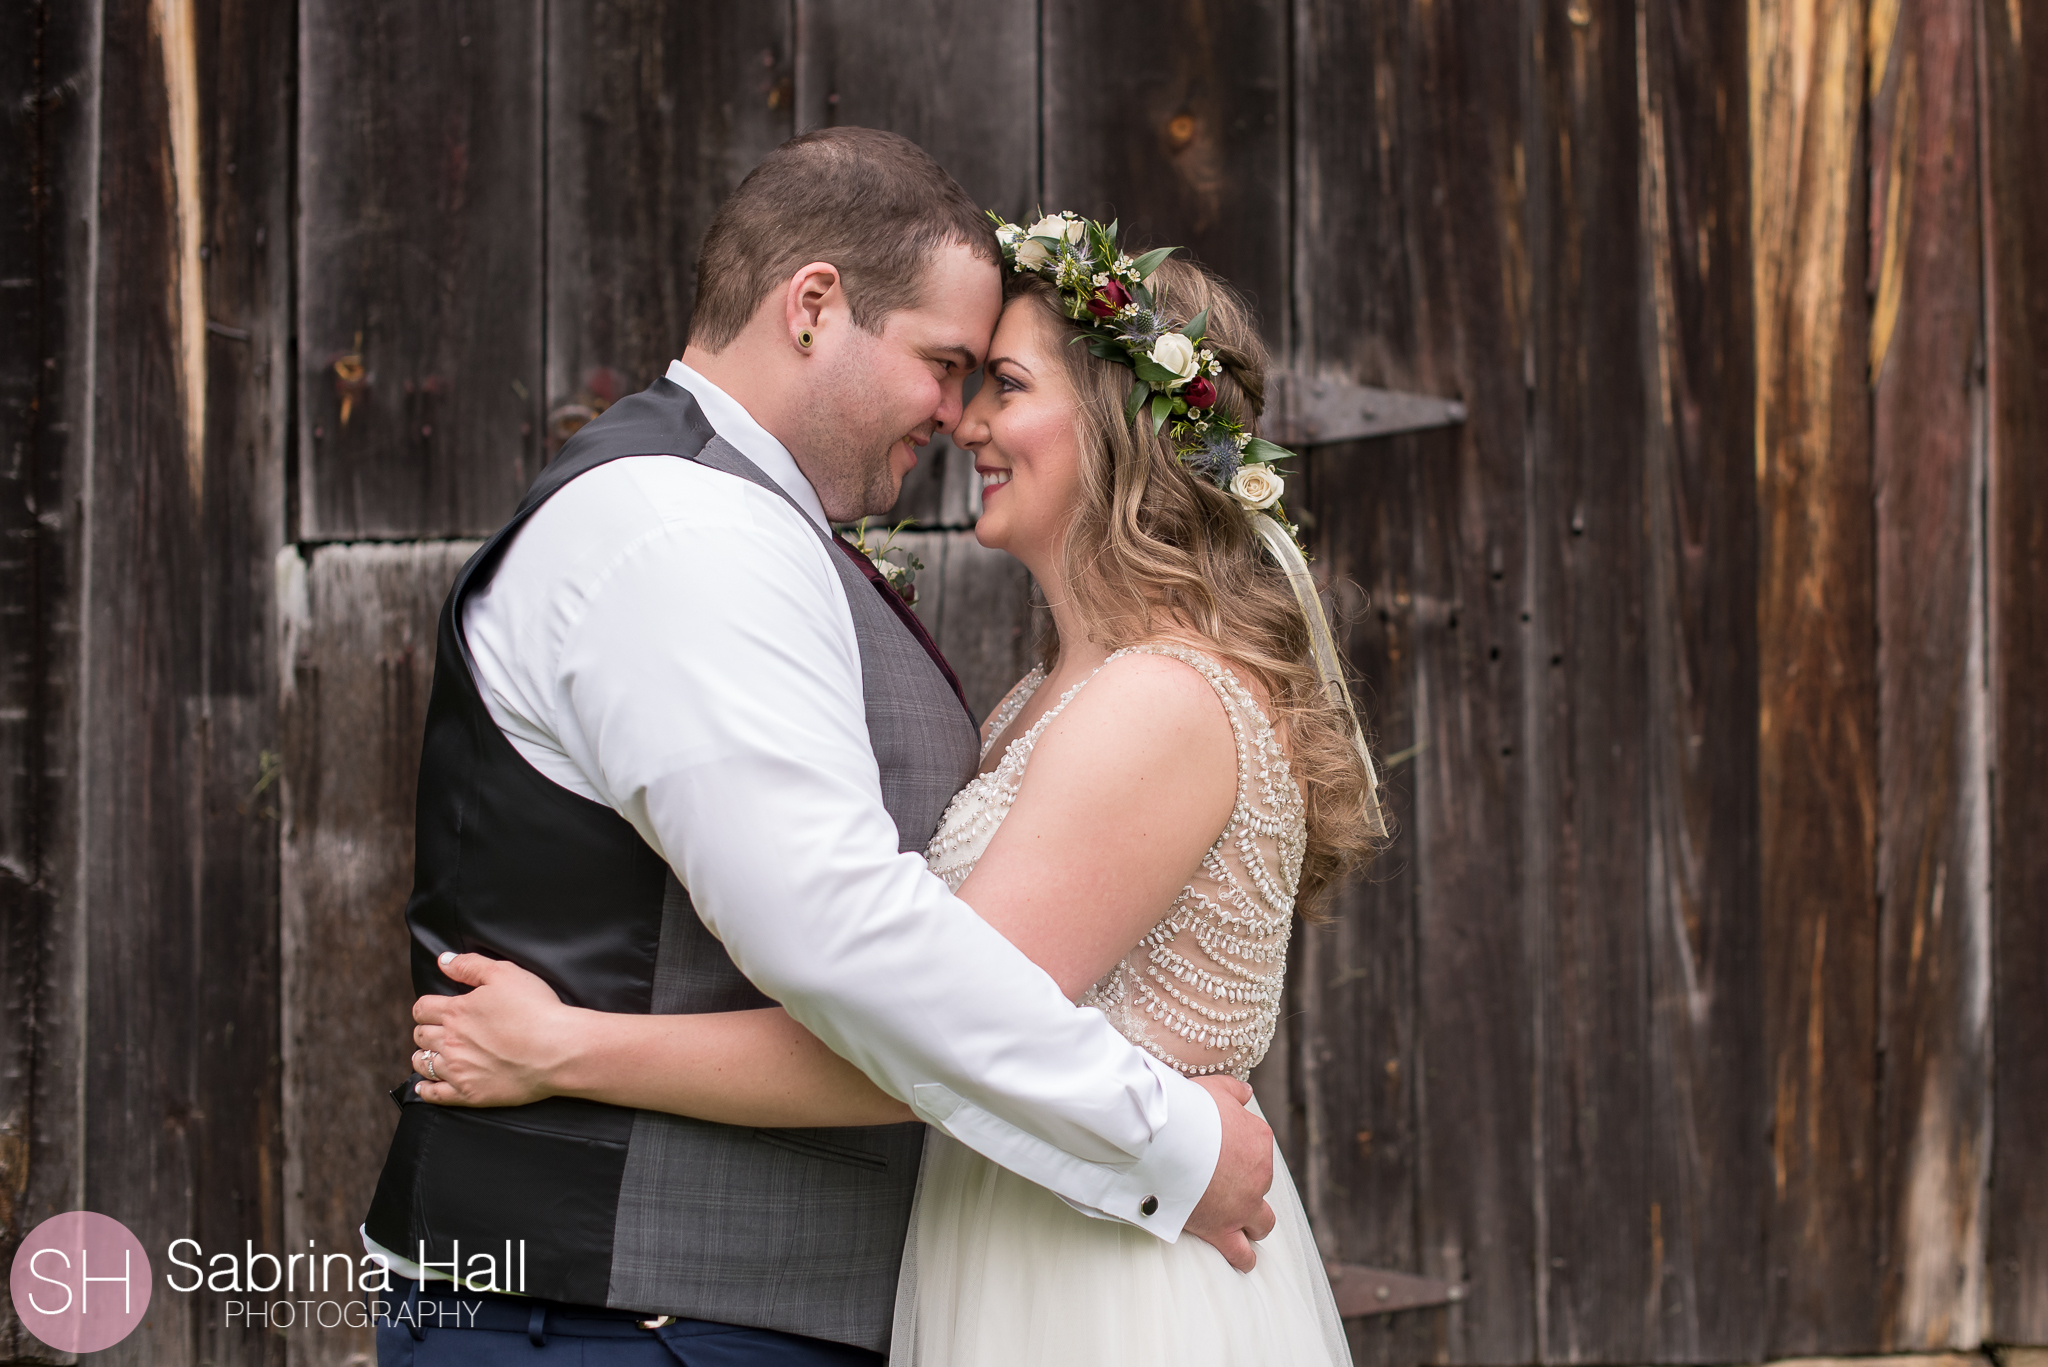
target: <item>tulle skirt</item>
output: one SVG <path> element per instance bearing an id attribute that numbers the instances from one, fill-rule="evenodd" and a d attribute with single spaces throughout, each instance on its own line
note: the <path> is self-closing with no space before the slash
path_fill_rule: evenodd
<path id="1" fill-rule="evenodd" d="M 1351 1361 L 1330 1287 L 1298 1194 L 1277 1151 L 1270 1203 L 1278 1220 L 1251 1274 L 1240 1274 L 1210 1245 L 1188 1234 L 1170 1245 L 1133 1226 L 1084 1216 L 1053 1195 L 934 1130 L 929 1132 L 896 1304 L 890 1367 L 1083 1367 L 1087 1363 L 1113 1367 L 1256 1367 L 1348 1367 Z"/>

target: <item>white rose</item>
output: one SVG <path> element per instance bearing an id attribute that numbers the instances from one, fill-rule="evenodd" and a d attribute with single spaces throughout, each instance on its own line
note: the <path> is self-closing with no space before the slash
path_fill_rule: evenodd
<path id="1" fill-rule="evenodd" d="M 1149 357 L 1154 363 L 1174 374 L 1179 382 L 1184 383 L 1194 378 L 1198 371 L 1198 364 L 1193 345 L 1183 333 L 1171 332 L 1160 337 L 1150 350 Z"/>
<path id="2" fill-rule="evenodd" d="M 1267 466 L 1246 464 L 1241 466 L 1231 483 L 1230 491 L 1247 510 L 1257 511 L 1269 508 L 1279 500 L 1284 490 L 1284 480 Z"/>
<path id="3" fill-rule="evenodd" d="M 1018 237 L 1019 229 L 1014 225 L 1005 223 L 996 230 L 996 237 L 1001 245 L 1008 246 L 1014 243 Z"/>
<path id="4" fill-rule="evenodd" d="M 1044 267 L 1051 259 L 1051 251 L 1034 237 L 1023 238 L 1016 244 L 1014 256 L 1018 266 L 1025 269 L 1034 270 Z"/>

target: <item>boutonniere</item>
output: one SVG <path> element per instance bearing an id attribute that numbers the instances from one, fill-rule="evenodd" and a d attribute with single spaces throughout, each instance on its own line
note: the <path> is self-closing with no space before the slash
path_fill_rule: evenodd
<path id="1" fill-rule="evenodd" d="M 878 546 L 868 541 L 868 520 L 864 519 L 847 533 L 850 543 L 867 558 L 888 585 L 907 606 L 915 606 L 917 599 L 914 577 L 924 569 L 922 561 L 907 549 L 896 545 L 896 537 L 912 524 L 907 521 L 891 529 Z"/>

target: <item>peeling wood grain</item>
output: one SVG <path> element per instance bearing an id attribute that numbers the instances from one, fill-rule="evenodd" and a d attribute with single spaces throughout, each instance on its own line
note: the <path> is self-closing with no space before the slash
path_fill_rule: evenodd
<path id="1" fill-rule="evenodd" d="M 716 209 L 754 165 L 793 132 L 790 18 L 786 8 L 633 0 L 549 7 L 546 59 L 547 235 L 546 396 L 550 416 L 566 403 L 596 407 L 645 388 L 682 354 L 694 298 L 696 257 Z"/>
<path id="2" fill-rule="evenodd" d="M 1642 299 L 1647 656 L 1647 1094 L 1649 1277 L 1643 1309 L 1646 1356 L 1665 1362 L 1755 1361 L 1763 1357 L 1766 1301 L 1761 1218 L 1769 1181 L 1762 1016 L 1755 996 L 1763 949 L 1759 922 L 1756 583 L 1756 496 L 1750 452 L 1755 386 L 1749 247 L 1746 49 L 1743 10 L 1711 0 L 1636 6 L 1640 216 L 1645 245 Z"/>
<path id="3" fill-rule="evenodd" d="M 502 524 L 539 467 L 542 394 L 542 7 L 538 0 L 489 4 L 471 0 L 427 7 L 396 0 L 302 0 L 298 132 L 300 536 L 316 539 L 481 535 Z"/>
<path id="4" fill-rule="evenodd" d="M 2048 178 L 2042 175 L 2043 129 L 2048 129 L 2048 7 L 2035 0 L 1987 0 L 1980 8 L 1988 374 L 1990 691 L 1992 712 L 1992 871 L 1995 905 L 1995 1124 L 1989 1230 L 1990 1336 L 1997 1342 L 2048 1345 L 2048 1106 L 2048 1013 L 2042 1007 L 2042 985 L 2048 977 L 2048 774 L 2048 709 L 2042 702 L 2048 671 L 2048 412 Z"/>
<path id="5" fill-rule="evenodd" d="M 1864 9 L 1856 0 L 1749 0 L 1751 205 L 1757 363 L 1756 425 L 1761 575 L 1758 587 L 1759 705 L 1765 1032 L 1773 1100 L 1773 1190 L 1767 1209 L 1767 1263 L 1771 1294 L 1769 1351 L 1867 1351 L 1880 1341 L 1877 1275 L 1876 918 L 1874 876 L 1877 788 L 1871 465 L 1867 381 L 1869 338 L 1862 235 Z"/>
<path id="6" fill-rule="evenodd" d="M 412 887 L 415 792 L 439 611 L 456 575 L 478 543 L 446 542 L 408 545 L 338 545 L 316 549 L 308 562 L 290 548 L 278 560 L 285 748 L 277 798 L 281 813 L 281 997 L 286 1145 L 284 1224 L 289 1247 L 350 1251 L 374 1189 L 397 1115 L 386 1093 L 406 1076 L 412 995 L 403 912 Z M 368 1330 L 336 1330 L 294 1339 L 293 1367 L 342 1367 L 376 1351 Z"/>
<path id="7" fill-rule="evenodd" d="M 1985 1223 L 1991 1135 L 1991 922 L 1984 583 L 1981 205 L 1977 171 L 1976 22 L 1970 4 L 1907 0 L 1873 10 L 1871 104 L 1874 425 L 1879 733 L 1878 890 L 1881 899 L 1879 1005 L 1883 1065 L 1879 1205 L 1883 1348 L 1974 1348 L 1983 1341 Z"/>
<path id="8" fill-rule="evenodd" d="M 169 309 L 174 322 L 179 399 L 183 411 L 185 456 L 194 499 L 203 495 L 207 386 L 206 299 L 201 260 L 203 232 L 200 180 L 199 96 L 193 0 L 152 0 L 149 10 L 150 31 L 159 49 L 166 100 L 167 172 L 176 230 L 171 243 Z"/>

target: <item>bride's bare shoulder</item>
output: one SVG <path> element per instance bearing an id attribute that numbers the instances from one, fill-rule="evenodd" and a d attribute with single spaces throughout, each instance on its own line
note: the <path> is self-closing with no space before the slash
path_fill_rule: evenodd
<path id="1" fill-rule="evenodd" d="M 1195 664 L 1177 654 L 1144 649 L 1121 654 L 1107 662 L 1067 708 L 1077 730 L 1117 732 L 1119 748 L 1132 744 L 1192 745 L 1202 751 L 1234 752 L 1229 721 L 1213 685 Z"/>

